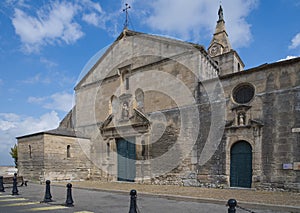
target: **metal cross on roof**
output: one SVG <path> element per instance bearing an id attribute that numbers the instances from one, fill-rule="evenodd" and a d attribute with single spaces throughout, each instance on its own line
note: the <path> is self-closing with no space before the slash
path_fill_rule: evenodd
<path id="1" fill-rule="evenodd" d="M 127 13 L 126 14 L 126 18 L 124 26 L 124 29 L 128 27 L 129 22 L 128 17 L 128 9 L 132 8 L 127 4 L 129 3 L 125 3 L 125 9 L 124 7 L 123 12 Z"/>

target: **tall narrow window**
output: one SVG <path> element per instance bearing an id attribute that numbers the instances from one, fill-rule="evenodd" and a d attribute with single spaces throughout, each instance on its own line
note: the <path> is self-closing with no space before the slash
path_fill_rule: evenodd
<path id="1" fill-rule="evenodd" d="M 142 159 L 145 160 L 146 158 L 146 148 L 145 141 L 143 140 L 141 141 L 142 149 L 142 154 L 141 152 L 142 156 Z"/>
<path id="2" fill-rule="evenodd" d="M 109 143 L 105 144 L 107 145 L 107 157 L 110 157 L 110 144 Z"/>
<path id="3" fill-rule="evenodd" d="M 129 90 L 129 77 L 126 77 L 125 80 L 125 84 L 126 90 Z"/>
<path id="4" fill-rule="evenodd" d="M 30 144 L 29 147 L 29 158 L 32 158 L 32 149 Z"/>
<path id="5" fill-rule="evenodd" d="M 67 158 L 70 158 L 70 145 L 67 145 Z"/>

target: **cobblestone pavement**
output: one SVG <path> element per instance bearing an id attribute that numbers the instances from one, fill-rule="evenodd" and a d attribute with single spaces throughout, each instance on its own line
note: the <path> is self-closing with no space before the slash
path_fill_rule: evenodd
<path id="1" fill-rule="evenodd" d="M 114 191 L 127 193 L 132 189 L 137 190 L 138 194 L 141 194 L 180 200 L 213 203 L 225 205 L 228 200 L 232 198 L 236 199 L 241 207 L 256 208 L 263 208 L 267 209 L 280 210 L 284 209 L 290 212 L 300 212 L 300 193 L 287 192 L 281 191 L 268 191 L 249 189 L 239 189 L 235 188 L 221 189 L 209 188 L 176 186 L 172 185 L 152 185 L 133 183 L 117 182 L 82 181 L 84 182 L 74 182 L 72 186 L 79 188 L 86 188 L 95 190 Z M 66 185 L 66 183 L 54 183 L 60 185 Z"/>

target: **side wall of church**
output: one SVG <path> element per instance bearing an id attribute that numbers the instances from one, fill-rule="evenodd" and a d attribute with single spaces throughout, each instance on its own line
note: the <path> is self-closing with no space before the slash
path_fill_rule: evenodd
<path id="1" fill-rule="evenodd" d="M 195 146 L 197 161 L 197 165 L 195 168 L 196 180 L 197 178 L 196 186 L 215 187 L 222 187 L 227 184 L 226 167 L 226 140 L 223 134 L 225 124 L 224 120 L 226 119 L 226 110 L 224 106 L 227 102 L 221 94 L 224 92 L 219 80 L 209 83 L 201 82 L 199 86 L 199 107 L 200 129 L 198 138 Z M 207 89 L 209 85 L 214 85 L 211 87 L 214 87 L 210 93 Z M 208 156 L 207 158 L 203 158 L 203 156 Z"/>
<path id="2" fill-rule="evenodd" d="M 44 140 L 45 145 L 44 152 L 44 168 L 43 172 L 44 180 L 58 181 L 75 180 L 85 180 L 90 178 L 90 170 L 91 164 L 89 158 L 90 152 L 89 144 L 90 144 L 88 139 L 82 139 L 78 138 L 55 135 L 50 135 L 46 134 Z"/>
<path id="3" fill-rule="evenodd" d="M 261 93 L 262 106 L 262 111 L 265 125 L 263 129 L 262 144 L 262 155 L 263 175 L 262 182 L 265 187 L 291 189 L 296 189 L 300 190 L 300 170 L 299 166 L 300 158 L 300 142 L 299 131 L 294 131 L 294 129 L 300 127 L 300 107 L 300 64 L 299 62 L 292 65 L 287 65 L 276 68 L 276 70 L 270 69 L 267 73 L 264 93 Z M 286 167 L 284 166 L 289 164 L 293 166 Z"/>
<path id="4" fill-rule="evenodd" d="M 252 184 L 253 187 L 279 188 L 290 189 L 300 189 L 299 179 L 300 175 L 299 168 L 294 167 L 300 162 L 299 133 L 292 131 L 300 126 L 299 100 L 300 88 L 300 65 L 299 60 L 289 61 L 256 70 L 248 71 L 228 77 L 223 78 L 222 82 L 226 97 L 227 105 L 227 121 L 232 121 L 232 127 L 225 130 L 226 141 L 225 152 L 226 150 L 225 169 L 225 173 L 229 183 L 230 169 L 230 149 L 235 142 L 243 140 L 248 142 L 252 148 L 253 169 Z M 233 97 L 234 89 L 241 84 L 250 84 L 254 86 L 255 90 L 254 98 L 247 104 L 250 108 L 244 108 L 234 101 Z M 237 109 L 245 110 L 244 124 L 240 126 Z M 262 126 L 254 125 L 255 121 L 261 122 Z M 290 168 L 283 168 L 288 164 Z"/>
<path id="5" fill-rule="evenodd" d="M 41 171 L 43 171 L 44 165 L 44 135 L 42 134 L 38 134 L 33 136 L 20 138 L 18 140 L 18 175 L 23 176 L 27 179 L 34 180 L 40 180 L 41 174 L 42 176 Z"/>

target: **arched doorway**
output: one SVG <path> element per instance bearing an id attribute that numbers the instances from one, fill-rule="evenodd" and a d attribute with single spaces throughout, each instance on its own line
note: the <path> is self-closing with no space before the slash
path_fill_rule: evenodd
<path id="1" fill-rule="evenodd" d="M 248 142 L 244 141 L 240 141 L 236 143 L 231 147 L 230 156 L 230 186 L 233 187 L 240 187 L 251 188 L 252 178 L 252 148 L 250 144 Z"/>

